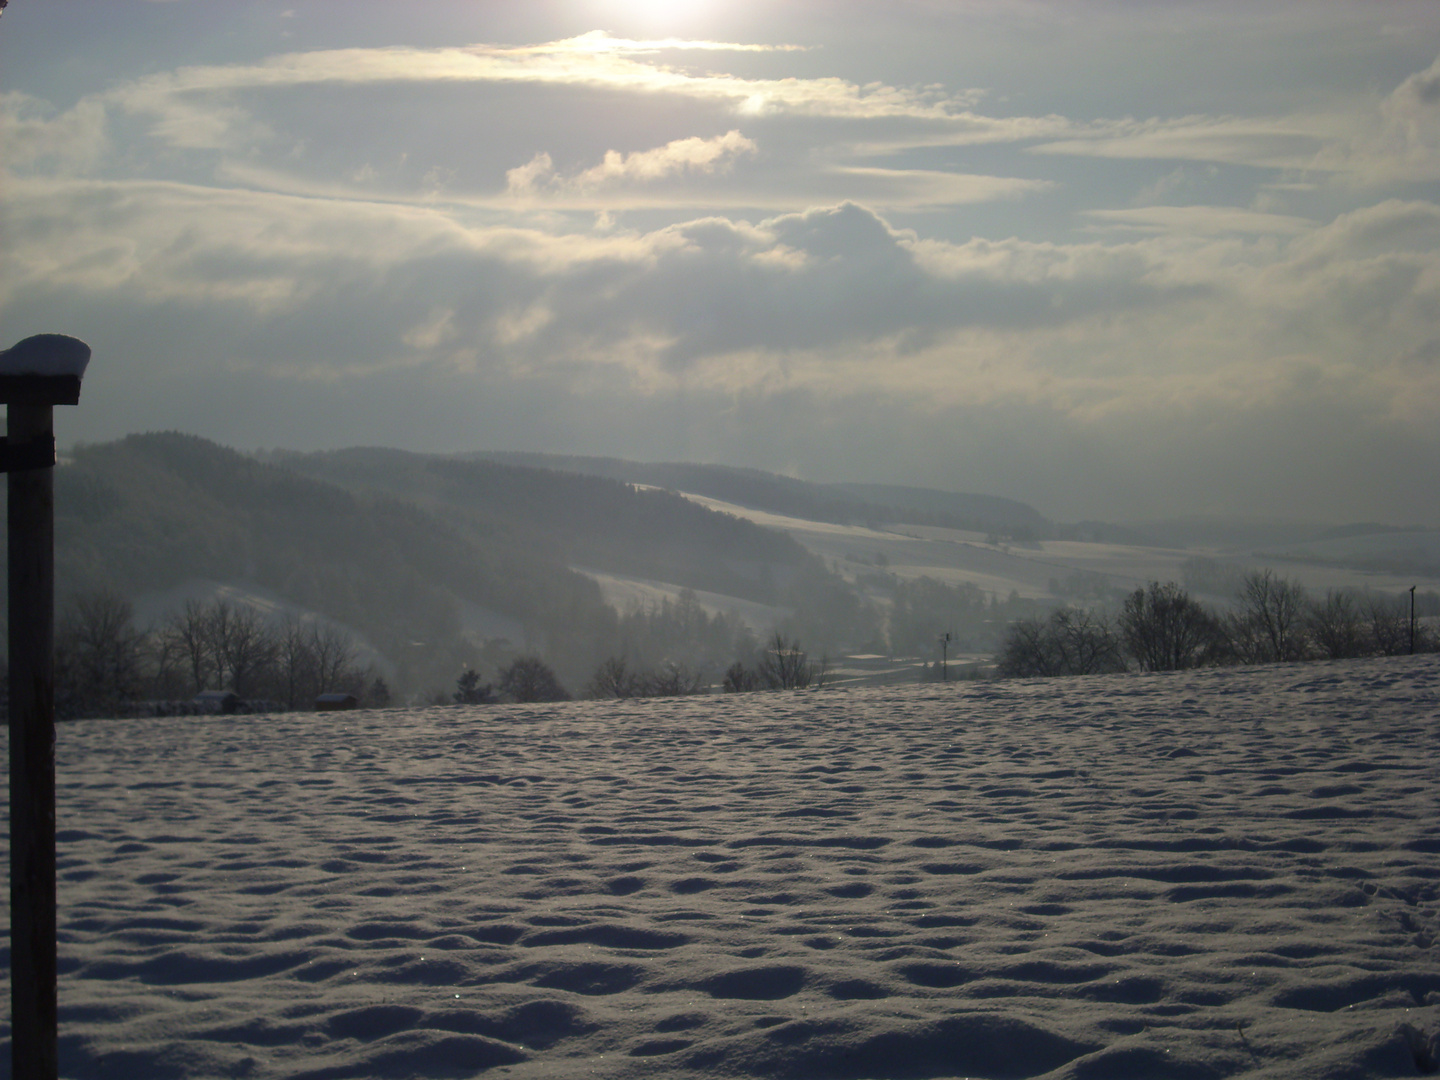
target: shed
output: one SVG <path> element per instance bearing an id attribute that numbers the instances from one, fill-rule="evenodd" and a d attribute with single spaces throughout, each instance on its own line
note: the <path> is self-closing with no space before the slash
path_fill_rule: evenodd
<path id="1" fill-rule="evenodd" d="M 318 695 L 314 702 L 315 711 L 333 711 L 348 710 L 357 708 L 359 703 L 355 695 L 347 693 L 332 692 Z"/>

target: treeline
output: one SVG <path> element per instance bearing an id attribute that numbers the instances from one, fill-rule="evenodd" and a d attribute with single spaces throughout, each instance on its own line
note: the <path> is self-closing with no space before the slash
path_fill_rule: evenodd
<path id="1" fill-rule="evenodd" d="M 657 664 L 636 663 L 624 655 L 609 657 L 598 665 L 580 696 L 592 700 L 677 697 L 704 694 L 714 690 L 714 683 L 705 671 L 680 660 L 666 659 Z M 754 646 L 727 667 L 719 688 L 727 693 L 763 690 L 818 689 L 824 685 L 829 666 L 828 659 L 813 661 L 798 641 L 777 632 L 762 646 Z M 520 656 L 500 668 L 497 681 L 483 684 L 480 670 L 468 667 L 457 679 L 454 692 L 431 694 L 428 705 L 554 702 L 572 699 L 553 671 L 539 656 Z"/>
<path id="2" fill-rule="evenodd" d="M 333 626 L 290 617 L 272 625 L 253 608 L 220 600 L 209 603 L 190 602 L 154 628 L 138 629 L 130 601 L 107 591 L 91 591 L 70 598 L 57 614 L 55 652 L 57 717 L 65 718 L 120 716 L 146 710 L 166 711 L 167 705 L 188 701 L 204 691 L 231 691 L 242 701 L 263 702 L 265 708 L 309 709 L 321 693 L 348 693 L 367 705 L 381 706 L 390 703 L 390 688 L 371 666 L 360 664 L 352 637 Z"/>
<path id="3" fill-rule="evenodd" d="M 1288 662 L 1311 659 L 1334 659 L 1440 651 L 1440 640 L 1426 623 L 1412 622 L 1409 598 L 1329 589 L 1323 598 L 1311 598 L 1304 587 L 1267 569 L 1242 575 L 1232 608 L 1219 612 L 1198 601 L 1178 584 L 1153 582 L 1127 596 L 1115 616 L 1079 607 L 1060 607 L 1047 616 L 1022 618 L 1007 627 L 996 670 L 1001 677 L 1040 677 L 1120 672 L 1128 670 L 1165 671 L 1210 666 Z M 1421 613 L 1437 606 L 1437 597 L 1422 598 Z"/>
<path id="4" fill-rule="evenodd" d="M 777 631 L 762 645 L 754 645 L 725 669 L 719 688 L 726 693 L 823 688 L 829 669 L 828 658 L 814 661 L 798 640 Z M 612 657 L 603 662 L 596 670 L 586 688 L 585 697 L 598 699 L 688 696 L 710 692 L 711 683 L 705 674 L 680 661 L 668 660 L 657 667 L 635 668 L 623 657 Z"/>

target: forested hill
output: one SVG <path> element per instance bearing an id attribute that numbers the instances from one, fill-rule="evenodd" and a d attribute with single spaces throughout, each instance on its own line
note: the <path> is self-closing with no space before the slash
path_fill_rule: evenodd
<path id="1" fill-rule="evenodd" d="M 611 458 L 568 456 L 520 452 L 483 452 L 468 458 L 556 469 L 685 492 L 808 520 L 846 524 L 879 522 L 935 525 L 1011 534 L 1021 531 L 1032 537 L 1046 535 L 1053 527 L 1039 512 L 1025 503 L 996 496 L 967 494 L 901 485 L 816 483 L 752 469 L 685 463 L 644 463 Z"/>
<path id="2" fill-rule="evenodd" d="M 493 522 L 532 533 L 567 564 L 641 577 L 772 603 L 802 569 L 813 568 L 813 559 L 790 537 L 730 515 L 716 513 L 664 490 L 644 489 L 613 479 L 548 469 L 381 449 L 362 448 L 277 458 L 289 470 L 356 490 L 405 497 L 451 520 L 486 530 Z"/>
<path id="3" fill-rule="evenodd" d="M 195 578 L 254 586 L 358 629 L 389 658 L 405 681 L 443 685 L 474 652 L 461 633 L 461 605 L 470 603 L 522 623 L 528 642 L 575 678 L 614 649 L 615 616 L 592 579 L 570 568 L 580 566 L 784 604 L 844 589 L 815 559 L 787 537 L 662 491 L 640 490 L 615 481 L 505 465 L 370 449 L 310 455 L 282 454 L 263 462 L 197 437 L 163 432 L 78 448 L 55 470 L 57 578 L 61 595 L 104 586 L 127 596 L 168 589 Z"/>

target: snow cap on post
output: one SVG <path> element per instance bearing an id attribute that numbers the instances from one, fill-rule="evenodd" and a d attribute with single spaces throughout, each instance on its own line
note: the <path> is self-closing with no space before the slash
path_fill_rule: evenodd
<path id="1" fill-rule="evenodd" d="M 0 404 L 78 405 L 81 381 L 91 356 L 90 346 L 76 338 L 58 334 L 41 334 L 24 339 L 8 349 L 0 351 Z"/>

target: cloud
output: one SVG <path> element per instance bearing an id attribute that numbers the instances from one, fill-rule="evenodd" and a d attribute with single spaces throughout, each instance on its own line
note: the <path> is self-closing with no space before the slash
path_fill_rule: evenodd
<path id="1" fill-rule="evenodd" d="M 511 195 L 532 195 L 546 189 L 588 192 L 611 184 L 643 184 L 690 173 L 709 174 L 728 169 L 738 157 L 758 153 L 757 144 L 733 128 L 724 135 L 708 139 L 693 137 L 672 141 L 659 148 L 626 154 L 613 150 L 607 151 L 602 163 L 567 177 L 556 174 L 549 153 L 540 152 L 526 165 L 507 171 L 507 189 Z"/>
<path id="2" fill-rule="evenodd" d="M 173 183 L 17 180 L 6 189 L 7 216 L 18 223 L 0 281 L 0 303 L 14 310 L 32 290 L 121 299 L 140 308 L 177 305 L 213 313 L 216 326 L 253 320 L 259 330 L 235 330 L 224 346 L 238 354 L 302 320 L 333 339 L 325 349 L 268 357 L 255 345 L 250 359 L 279 366 L 384 363 L 429 349 L 444 362 L 488 364 L 530 370 L 552 364 L 618 364 L 639 378 L 684 381 L 705 366 L 745 352 L 772 358 L 794 350 L 919 348 L 959 326 L 1018 332 L 1159 302 L 1166 291 L 1193 289 L 1192 282 L 1164 282 L 1134 246 L 1065 246 L 973 241 L 962 246 L 922 240 L 854 203 L 771 218 L 753 225 L 712 216 L 646 232 L 572 233 L 527 227 L 466 225 L 450 210 L 207 189 Z"/>
<path id="3" fill-rule="evenodd" d="M 1352 138 L 1327 147 L 1319 156 L 1318 164 L 1342 174 L 1352 183 L 1363 185 L 1426 182 L 1440 179 L 1440 58 L 1430 67 L 1409 77 L 1380 103 L 1378 123 L 1369 123 Z"/>
<path id="4" fill-rule="evenodd" d="M 561 52 L 572 52 L 586 54 L 652 54 L 669 51 L 713 51 L 747 53 L 792 52 L 806 51 L 804 46 L 789 44 L 738 43 L 674 38 L 636 40 L 615 37 L 602 30 L 596 30 L 567 39 L 545 44 L 509 48 L 503 51 L 516 55 L 545 55 Z"/>
<path id="5" fill-rule="evenodd" d="M 601 88 L 644 94 L 659 94 L 718 104 L 744 116 L 785 114 L 854 119 L 914 118 L 945 121 L 970 99 L 931 88 L 907 89 L 876 83 L 861 85 L 836 77 L 756 79 L 714 72 L 693 73 L 633 57 L 665 50 L 748 50 L 751 46 L 706 42 L 627 42 L 596 33 L 541 45 L 518 47 L 483 45 L 430 49 L 401 47 L 322 50 L 278 55 L 260 63 L 185 67 L 132 80 L 98 96 L 105 105 L 154 118 L 151 134 L 180 148 L 234 147 L 265 135 L 263 127 L 247 128 L 245 110 L 235 104 L 237 94 L 316 85 L 365 86 L 464 83 L 523 84 Z"/>
<path id="6" fill-rule="evenodd" d="M 765 170 L 749 170 L 745 177 L 728 179 L 737 160 L 759 156 L 759 145 L 734 128 L 721 137 L 678 139 L 658 148 L 626 154 L 608 150 L 600 164 L 565 174 L 558 171 L 549 152 L 539 151 L 526 164 L 506 171 L 506 201 L 481 195 L 464 199 L 471 204 L 500 207 L 541 205 L 551 208 L 605 212 L 632 207 L 706 207 L 713 211 L 728 209 L 791 210 L 799 203 L 832 204 L 852 198 L 883 209 L 926 209 L 1018 198 L 1055 189 L 1055 182 L 929 170 L 810 163 L 802 176 L 780 163 L 770 162 Z M 678 181 L 717 176 L 727 177 L 726 185 L 691 186 Z"/>
<path id="7" fill-rule="evenodd" d="M 1180 118 L 1097 122 L 1085 128 L 1074 127 L 1069 138 L 1041 143 L 1030 148 L 1032 153 L 1073 155 L 1134 160 L 1156 159 L 1200 161 L 1276 169 L 1305 169 L 1321 167 L 1316 162 L 1323 148 L 1350 127 L 1349 117 L 1292 117 L 1269 119 L 1194 115 Z"/>
<path id="8" fill-rule="evenodd" d="M 1084 212 L 1084 216 L 1095 222 L 1097 228 L 1159 234 L 1163 233 L 1214 236 L 1229 234 L 1255 234 L 1296 235 L 1310 231 L 1316 224 L 1311 220 L 1293 216 L 1260 212 L 1241 208 L 1191 205 L 1187 206 L 1150 206 L 1116 210 L 1092 210 Z"/>
<path id="9" fill-rule="evenodd" d="M 67 154 L 69 174 L 121 167 L 128 175 L 213 176 L 217 181 L 309 196 L 460 204 L 514 212 L 523 201 L 555 211 L 613 212 L 640 208 L 774 212 L 857 199 L 885 210 L 930 209 L 1018 197 L 1055 189 L 1054 181 L 914 166 L 895 157 L 916 148 L 973 145 L 1055 134 L 1069 128 L 1059 118 L 986 118 L 970 109 L 976 94 L 827 77 L 759 79 L 662 63 L 692 53 L 776 51 L 778 46 L 678 40 L 636 41 L 594 33 L 539 45 L 448 48 L 359 48 L 287 53 L 257 63 L 184 67 L 135 78 L 85 98 L 66 113 L 55 114 L 33 99 L 12 99 L 8 111 L 26 122 L 6 125 L 6 167 L 38 175 Z M 577 163 L 569 141 L 590 141 L 575 126 L 596 99 L 594 92 L 663 100 L 692 126 L 736 121 L 716 135 L 690 135 L 635 149 L 614 146 Z M 466 140 L 478 124 L 466 86 L 497 94 L 575 94 L 575 123 L 562 110 L 533 127 L 555 143 L 526 146 L 519 138 Z M 369 129 L 363 153 L 355 153 L 355 116 L 373 116 L 377 107 L 387 119 Z M 611 103 L 596 117 L 596 126 L 622 127 L 627 107 Z M 775 133 L 763 154 L 751 124 Z M 508 140 L 526 155 L 501 164 Z M 113 136 L 122 139 L 124 162 L 108 154 Z"/>
<path id="10" fill-rule="evenodd" d="M 40 99 L 18 92 L 0 93 L 0 161 L 9 169 L 43 169 L 67 175 L 85 171 L 97 163 L 109 147 L 105 110 L 99 101 L 87 98 L 69 110 L 59 112 Z"/>
<path id="11" fill-rule="evenodd" d="M 383 426 L 390 411 L 416 415 L 404 430 L 366 429 L 366 441 L 417 438 L 459 449 L 474 430 L 504 430 L 557 447 L 632 453 L 590 421 L 631 415 L 640 431 L 670 414 L 696 441 L 666 443 L 674 457 L 723 446 L 732 459 L 765 465 L 715 417 L 724 414 L 759 445 L 793 440 L 787 455 L 825 468 L 815 449 L 840 432 L 860 446 L 901 429 L 956 454 L 1015 457 L 987 468 L 995 487 L 1067 503 L 1066 487 L 1109 454 L 1117 475 L 1141 485 L 1157 461 L 1174 470 L 1177 493 L 1202 491 L 1206 472 L 1285 446 L 1347 477 L 1380 446 L 1407 453 L 1409 474 L 1436 457 L 1432 432 L 1440 412 L 1440 205 L 1393 200 L 1312 226 L 1243 218 L 1224 228 L 1226 208 L 1189 208 L 1189 225 L 1166 219 L 1177 207 L 1124 211 L 1115 223 L 1164 226 L 1162 233 L 1070 243 L 978 238 L 954 243 L 895 227 L 870 208 L 850 202 L 746 223 L 712 215 L 646 231 L 477 223 L 457 208 L 321 199 L 153 182 L 20 179 L 4 185 L 8 257 L 0 272 L 0 303 L 15 334 L 62 325 L 95 344 L 107 423 L 162 425 L 177 407 L 176 387 L 245 386 L 248 431 L 271 431 L 267 410 L 289 416 L 294 401 L 350 403 Z M 1250 498 L 1286 476 L 1269 458 L 1242 486 Z M 358 438 L 339 419 L 315 422 L 333 439 Z M 1324 495 L 1318 479 L 1274 503 Z M 474 396 L 471 422 L 440 423 Z M 519 409 L 534 418 L 523 431 L 504 418 Z M 240 444 L 291 441 L 278 431 Z M 784 415 L 783 434 L 760 430 Z M 597 441 L 567 444 L 583 429 Z"/>
<path id="12" fill-rule="evenodd" d="M 1067 137 L 1031 146 L 1031 152 L 1135 160 L 1150 159 L 1199 161 L 1296 172 L 1330 178 L 1333 182 L 1358 188 L 1440 180 L 1440 62 L 1439 58 L 1425 70 L 1411 75 L 1378 103 L 1344 112 L 1315 113 L 1266 118 L 1204 115 L 1099 122 L 1070 131 Z"/>

